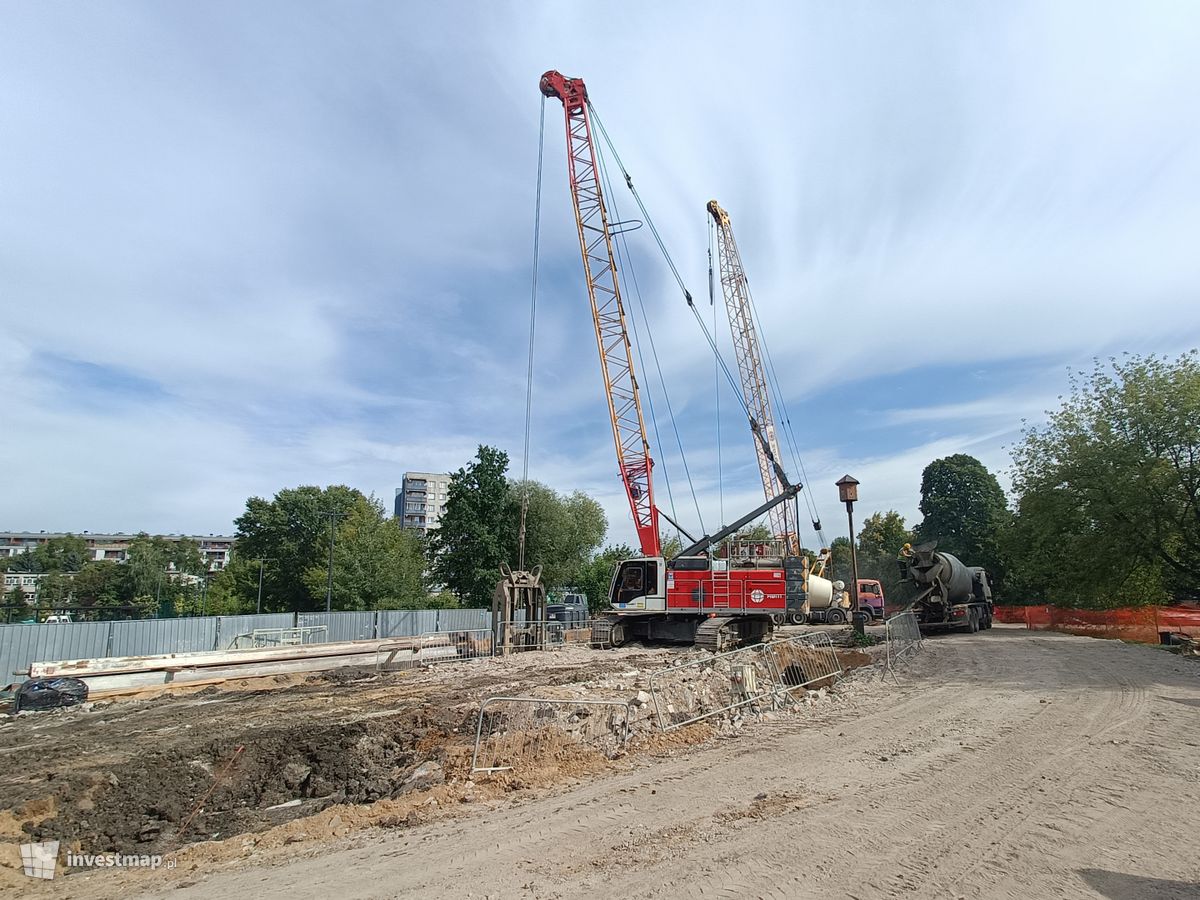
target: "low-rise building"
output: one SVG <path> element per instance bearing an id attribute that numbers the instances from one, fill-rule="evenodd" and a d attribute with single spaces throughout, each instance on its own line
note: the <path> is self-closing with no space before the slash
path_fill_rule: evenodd
<path id="1" fill-rule="evenodd" d="M 206 561 L 209 571 L 218 571 L 228 564 L 235 540 L 234 536 L 169 534 L 159 536 L 168 541 L 190 540 L 198 545 L 202 556 Z M 109 534 L 84 532 L 73 535 L 84 540 L 93 560 L 109 560 L 122 562 L 127 558 L 129 545 L 138 535 L 121 533 Z M 54 538 L 67 537 L 68 533 L 44 532 L 0 532 L 0 557 L 8 557 L 28 552 Z"/>

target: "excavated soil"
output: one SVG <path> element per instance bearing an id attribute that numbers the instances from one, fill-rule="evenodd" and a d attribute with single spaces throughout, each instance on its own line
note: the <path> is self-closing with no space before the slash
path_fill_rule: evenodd
<path id="1" fill-rule="evenodd" d="M 522 759 L 517 771 L 472 778 L 471 761 L 479 703 L 485 696 L 524 695 L 631 700 L 644 695 L 647 674 L 700 651 L 634 648 L 600 652 L 575 648 L 390 673 L 359 670 L 241 680 L 218 686 L 144 691 L 131 699 L 100 701 L 79 708 L 0 719 L 0 782 L 5 810 L 0 813 L 0 888 L 39 889 L 20 873 L 17 843 L 55 839 L 74 850 L 167 855 L 184 868 L 193 869 L 266 852 L 294 853 L 297 846 L 340 838 L 363 827 L 413 828 L 446 816 L 475 815 L 509 796 L 534 793 L 606 772 L 627 770 L 634 758 L 667 758 L 741 726 L 741 715 L 659 734 L 643 700 L 626 751 L 605 753 L 556 732 L 537 742 L 536 759 Z M 844 651 L 846 665 L 865 665 L 872 657 L 861 651 Z"/>
<path id="2" fill-rule="evenodd" d="M 6 809 L 0 816 L 0 840 L 58 840 L 96 852 L 160 853 L 193 842 L 264 830 L 342 804 L 369 804 L 468 780 L 478 703 L 483 696 L 531 691 L 595 680 L 607 674 L 625 674 L 634 689 L 642 668 L 657 668 L 670 650 L 599 652 L 569 650 L 551 654 L 528 654 L 503 660 L 443 664 L 426 670 L 378 674 L 368 670 L 338 670 L 297 679 L 293 676 L 232 682 L 227 689 L 166 691 L 132 700 L 99 701 L 86 708 L 18 716 L 0 725 L 0 784 Z"/>

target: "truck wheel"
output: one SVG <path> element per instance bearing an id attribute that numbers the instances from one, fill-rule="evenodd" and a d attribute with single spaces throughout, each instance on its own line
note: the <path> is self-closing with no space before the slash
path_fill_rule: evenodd
<path id="1" fill-rule="evenodd" d="M 788 624 L 797 625 L 801 625 L 805 624 L 805 614 L 801 612 L 802 613 L 792 613 L 787 616 L 787 620 Z"/>
<path id="2" fill-rule="evenodd" d="M 785 620 L 785 616 L 782 614 L 773 614 L 768 617 L 774 627 L 778 627 L 784 624 Z"/>
<path id="3" fill-rule="evenodd" d="M 974 609 L 970 609 L 969 611 L 970 633 L 977 633 L 980 629 L 980 623 L 978 611 Z"/>
<path id="4" fill-rule="evenodd" d="M 829 624 L 840 625 L 846 623 L 846 617 L 844 611 L 838 608 L 834 608 L 827 611 L 825 617 L 825 621 Z"/>

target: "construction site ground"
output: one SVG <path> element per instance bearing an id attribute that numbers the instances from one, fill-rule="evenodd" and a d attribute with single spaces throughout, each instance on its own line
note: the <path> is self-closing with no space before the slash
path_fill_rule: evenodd
<path id="1" fill-rule="evenodd" d="M 932 638 L 899 670 L 899 685 L 870 668 L 855 669 L 838 688 L 796 711 L 719 729 L 705 722 L 670 734 L 636 733 L 628 753 L 613 760 L 595 752 L 564 753 L 521 776 L 470 777 L 471 738 L 479 699 L 494 694 L 634 695 L 644 676 L 680 654 L 668 648 L 542 653 L 379 676 L 360 671 L 241 684 L 18 718 L 1 727 L 0 888 L 31 897 L 322 898 L 378 897 L 571 898 L 780 897 L 1171 898 L 1200 897 L 1200 664 L 1152 647 L 998 626 L 988 632 Z M 72 824 L 82 850 L 117 847 L 128 853 L 165 853 L 172 869 L 75 871 L 48 882 L 21 875 L 15 845 L 51 820 Z M 180 834 L 181 822 L 199 804 L 190 832 Z"/>

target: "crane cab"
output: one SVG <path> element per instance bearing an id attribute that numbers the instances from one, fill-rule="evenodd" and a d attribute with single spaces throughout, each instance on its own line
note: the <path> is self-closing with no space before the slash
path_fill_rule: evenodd
<path id="1" fill-rule="evenodd" d="M 615 570 L 609 593 L 610 605 L 613 609 L 625 611 L 666 611 L 666 562 L 661 556 L 631 559 L 620 562 Z"/>

